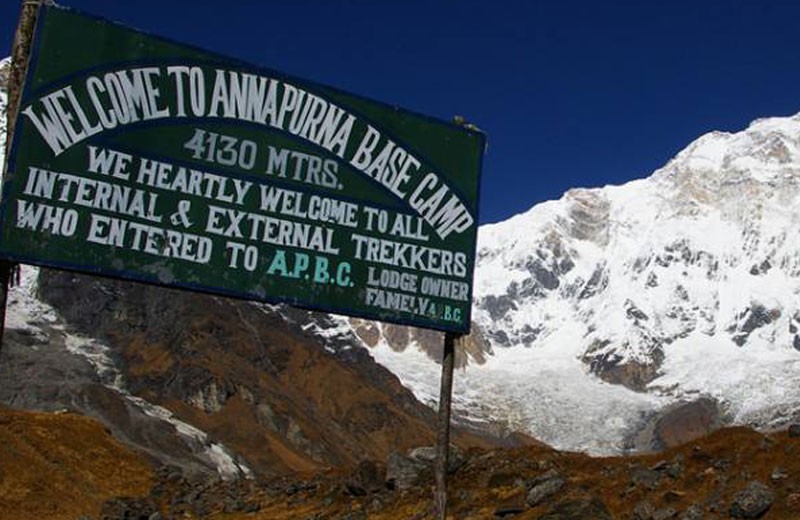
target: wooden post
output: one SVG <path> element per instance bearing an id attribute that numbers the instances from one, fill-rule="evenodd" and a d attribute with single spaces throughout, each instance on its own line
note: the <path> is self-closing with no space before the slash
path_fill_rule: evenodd
<path id="1" fill-rule="evenodd" d="M 458 336 L 454 333 L 445 332 L 442 365 L 442 372 L 439 403 L 438 422 L 438 437 L 435 466 L 434 470 L 436 487 L 435 492 L 435 499 L 436 515 L 439 520 L 446 520 L 448 499 L 447 492 L 447 475 L 449 458 L 451 405 L 453 378 L 455 359 L 455 343 Z"/>
<path id="2" fill-rule="evenodd" d="M 7 86 L 7 110 L 6 117 L 7 123 L 5 157 L 5 167 L 2 173 L 4 178 L 8 170 L 11 146 L 25 76 L 26 76 L 32 41 L 38 12 L 43 0 L 24 0 L 21 7 L 21 11 L 12 47 L 12 57 Z M 0 350 L 2 348 L 5 325 L 7 298 L 10 280 L 15 264 L 0 258 Z"/>

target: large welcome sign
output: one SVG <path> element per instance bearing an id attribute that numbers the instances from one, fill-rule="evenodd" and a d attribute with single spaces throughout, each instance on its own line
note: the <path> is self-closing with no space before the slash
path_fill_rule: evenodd
<path id="1" fill-rule="evenodd" d="M 0 255 L 18 261 L 271 302 L 280 302 L 369 318 L 457 332 L 469 331 L 477 216 L 478 184 L 485 138 L 480 133 L 142 33 L 66 9 L 48 6 L 41 8 L 2 197 Z"/>

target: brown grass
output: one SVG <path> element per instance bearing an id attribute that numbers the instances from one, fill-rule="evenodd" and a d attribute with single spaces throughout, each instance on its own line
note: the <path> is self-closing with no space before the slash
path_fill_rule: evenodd
<path id="1" fill-rule="evenodd" d="M 25 412 L 0 407 L 0 519 L 17 520 L 68 519 L 74 520 L 84 514 L 96 516 L 103 501 L 109 497 L 121 495 L 135 496 L 147 494 L 152 484 L 152 471 L 144 460 L 123 447 L 95 420 L 80 415 Z"/>

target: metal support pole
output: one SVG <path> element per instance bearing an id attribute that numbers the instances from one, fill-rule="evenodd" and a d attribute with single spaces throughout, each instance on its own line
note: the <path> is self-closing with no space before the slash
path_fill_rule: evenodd
<path id="1" fill-rule="evenodd" d="M 7 121 L 5 159 L 4 178 L 8 171 L 10 152 L 24 80 L 27 70 L 34 30 L 42 0 L 23 0 L 12 49 L 12 57 L 7 86 L 8 103 L 6 117 Z M 0 349 L 2 349 L 9 284 L 15 264 L 0 258 Z"/>
<path id="2" fill-rule="evenodd" d="M 458 336 L 450 332 L 445 333 L 442 363 L 442 371 L 438 418 L 438 437 L 435 466 L 435 503 L 437 518 L 441 520 L 446 520 L 448 502 L 447 489 L 447 474 L 449 458 L 451 403 L 455 354 L 455 342 Z"/>

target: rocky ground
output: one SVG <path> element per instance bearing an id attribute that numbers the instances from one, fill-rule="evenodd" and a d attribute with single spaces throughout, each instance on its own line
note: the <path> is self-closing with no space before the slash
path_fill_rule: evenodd
<path id="1" fill-rule="evenodd" d="M 0 409 L 0 519 L 159 520 L 185 518 L 277 520 L 282 519 L 423 519 L 432 517 L 432 449 L 423 447 L 379 461 L 362 461 L 355 470 L 343 472 L 334 470 L 267 479 L 242 479 L 231 481 L 188 475 L 176 466 L 154 466 L 144 457 L 120 445 L 98 421 L 73 413 L 22 412 L 5 408 Z M 454 451 L 451 463 L 451 518 L 455 519 L 622 520 L 685 520 L 743 518 L 800 519 L 800 425 L 787 431 L 763 434 L 745 428 L 725 429 L 695 441 L 651 456 L 594 458 L 581 454 L 559 452 L 542 446 L 506 449 Z"/>

